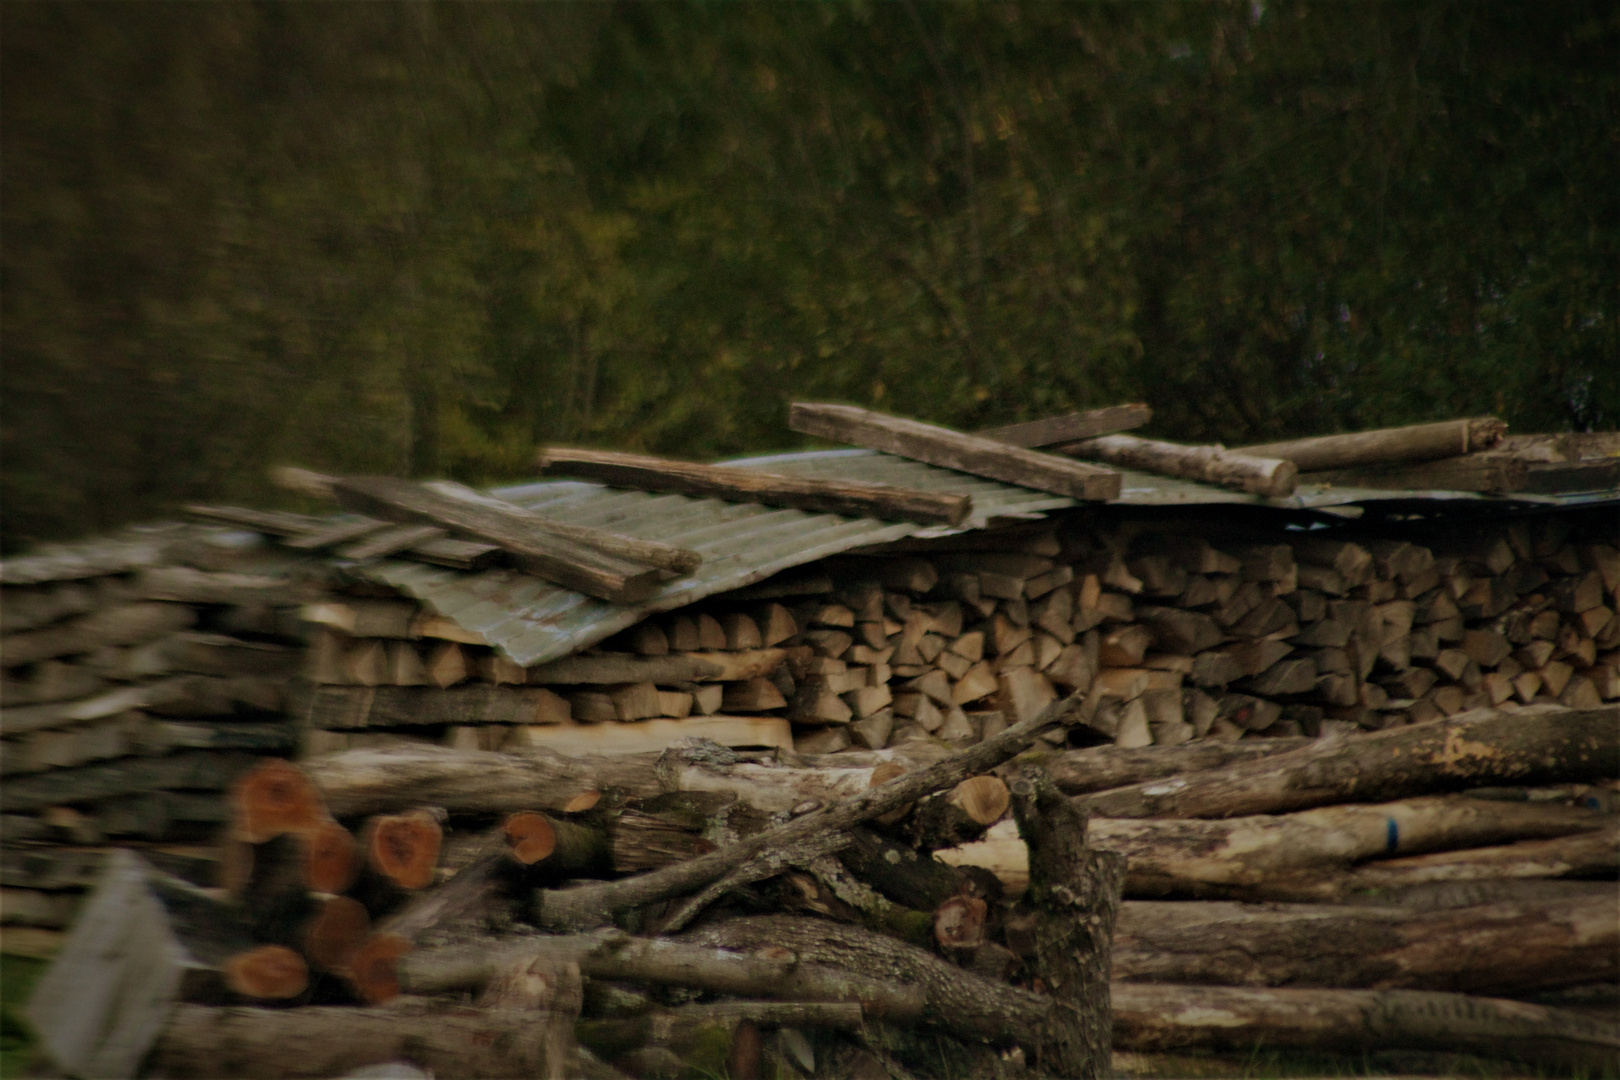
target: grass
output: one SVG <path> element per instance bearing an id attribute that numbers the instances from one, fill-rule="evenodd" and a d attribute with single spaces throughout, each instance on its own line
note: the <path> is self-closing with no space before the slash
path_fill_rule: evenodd
<path id="1" fill-rule="evenodd" d="M 48 961 L 0 953 L 0 1080 L 7 1080 L 24 1075 L 32 1060 L 34 1040 L 32 1032 L 22 1016 L 22 1011 L 36 983 L 48 967 Z"/>

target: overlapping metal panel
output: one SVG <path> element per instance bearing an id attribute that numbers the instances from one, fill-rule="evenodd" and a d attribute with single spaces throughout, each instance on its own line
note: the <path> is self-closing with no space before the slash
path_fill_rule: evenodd
<path id="1" fill-rule="evenodd" d="M 930 537 L 986 527 L 993 520 L 1017 520 L 1080 505 L 1072 499 L 987 480 L 884 453 L 859 449 L 806 452 L 745 459 L 729 464 L 801 476 L 879 482 L 926 490 L 964 493 L 973 497 L 973 514 L 963 526 L 949 527 L 853 518 L 717 500 L 612 489 L 593 483 L 550 481 L 493 490 L 492 494 L 556 520 L 686 547 L 701 553 L 705 562 L 694 575 L 671 580 L 646 601 L 636 605 L 612 605 L 508 569 L 466 573 L 400 560 L 385 560 L 363 569 L 365 575 L 410 593 L 527 666 L 558 658 L 597 642 L 657 612 L 679 608 L 707 596 L 746 586 L 789 568 L 840 553 L 911 537 Z M 1123 491 L 1111 505 L 1154 507 L 1235 504 L 1324 511 L 1392 498 L 1412 498 L 1415 493 L 1366 489 L 1309 487 L 1289 499 L 1271 500 L 1201 484 L 1122 469 Z M 1477 500 L 1480 495 L 1424 492 L 1431 499 Z"/>

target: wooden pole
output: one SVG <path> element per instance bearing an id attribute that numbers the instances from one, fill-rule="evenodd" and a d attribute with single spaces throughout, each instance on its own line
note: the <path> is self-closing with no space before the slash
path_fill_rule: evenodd
<path id="1" fill-rule="evenodd" d="M 1034 449 L 1067 443 L 1140 427 L 1152 418 L 1152 410 L 1145 404 L 1136 403 L 1073 413 L 1017 424 L 977 431 L 974 436 L 1022 447 Z"/>
<path id="2" fill-rule="evenodd" d="M 1059 447 L 1061 453 L 1129 468 L 1231 488 L 1270 498 L 1281 498 L 1294 494 L 1299 469 L 1291 462 L 1278 458 L 1228 450 L 1218 445 L 1190 446 L 1123 435 L 1109 435 Z"/>
<path id="3" fill-rule="evenodd" d="M 1237 448 L 1237 452 L 1261 457 L 1282 458 L 1293 462 L 1301 473 L 1402 462 L 1426 461 L 1456 456 L 1493 447 L 1505 434 L 1508 426 L 1497 418 L 1490 416 L 1269 443 Z"/>

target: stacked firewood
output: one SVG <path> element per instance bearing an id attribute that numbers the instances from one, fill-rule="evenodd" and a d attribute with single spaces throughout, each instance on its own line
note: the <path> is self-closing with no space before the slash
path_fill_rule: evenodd
<path id="1" fill-rule="evenodd" d="M 512 755 L 407 742 L 262 765 L 235 783 L 224 890 L 202 890 L 124 855 L 110 869 L 28 1012 L 55 1062 L 73 1074 L 174 1076 L 336 1076 L 368 1064 L 405 1060 L 438 1076 L 574 1076 L 1105 1076 L 1110 1048 L 1250 1050 L 1256 1044 L 1354 1052 L 1400 1048 L 1520 1058 L 1550 1069 L 1599 1071 L 1620 1064 L 1620 1029 L 1582 1008 L 1609 1003 L 1620 968 L 1615 891 L 1620 707 L 1479 710 L 1435 722 L 1343 737 L 1062 749 L 1041 734 L 1083 728 L 1086 693 L 1076 693 L 976 744 L 919 767 L 895 749 L 783 760 L 694 740 L 661 753 L 566 757 L 534 748 Z M 90 1018 L 77 987 L 108 981 L 123 941 L 173 942 L 144 978 L 163 988 L 137 1038 L 101 1038 L 125 1022 L 117 1001 Z"/>
<path id="2" fill-rule="evenodd" d="M 303 657 L 298 608 L 317 593 L 281 575 L 243 571 L 256 536 L 174 526 L 10 560 L 0 565 L 0 734 L 0 773 L 0 837 L 6 845 L 0 870 L 5 900 L 0 915 L 8 925 L 61 926 L 94 863 L 61 846 L 135 842 L 173 845 L 211 841 L 227 819 L 224 792 L 234 778 L 266 754 L 292 754 L 295 732 L 283 715 L 285 684 Z"/>
<path id="3" fill-rule="evenodd" d="M 653 750 L 687 734 L 738 747 L 789 747 L 803 754 L 882 749 L 912 743 L 960 749 L 1032 715 L 1064 693 L 1087 692 L 1077 742 L 1109 741 L 1126 748 L 1210 739 L 1312 736 L 1425 722 L 1480 707 L 1557 703 L 1582 709 L 1620 698 L 1620 557 L 1604 524 L 1565 513 L 1469 532 L 1400 537 L 1333 530 L 1300 533 L 1122 521 L 1104 525 L 1077 520 L 921 542 L 903 554 L 835 557 L 649 620 L 577 656 L 525 670 L 407 600 L 335 599 L 306 613 L 324 624 L 308 669 L 317 687 L 307 714 L 324 750 L 413 734 L 476 750 L 543 745 L 569 754 Z"/>

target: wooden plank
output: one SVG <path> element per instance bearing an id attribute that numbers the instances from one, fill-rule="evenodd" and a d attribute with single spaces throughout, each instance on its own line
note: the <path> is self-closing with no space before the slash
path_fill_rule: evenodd
<path id="1" fill-rule="evenodd" d="M 481 569 L 494 563 L 502 554 L 499 545 L 448 537 L 419 542 L 402 554 L 414 560 L 466 571 Z"/>
<path id="2" fill-rule="evenodd" d="M 147 569 L 138 576 L 134 584 L 134 595 L 142 599 L 189 603 L 242 605 L 247 604 L 266 604 L 276 606 L 292 606 L 313 599 L 319 591 L 313 584 L 264 575 L 199 570 L 188 567 L 174 566 Z"/>
<path id="3" fill-rule="evenodd" d="M 731 747 L 792 747 L 792 731 L 787 719 L 764 716 L 729 716 L 716 714 L 678 719 L 653 719 L 631 722 L 610 721 L 588 724 L 564 724 L 528 728 L 525 737 L 528 745 L 548 748 L 566 756 L 609 755 L 660 752 L 681 739 L 695 736 Z"/>
<path id="4" fill-rule="evenodd" d="M 741 681 L 770 674 L 786 657 L 786 649 L 773 648 L 736 652 L 673 653 L 662 656 L 643 656 L 625 653 L 574 656 L 529 668 L 528 684 L 610 684 L 648 682 L 663 685 L 685 682 Z"/>
<path id="5" fill-rule="evenodd" d="M 1109 435 L 1060 448 L 1062 453 L 1120 466 L 1240 490 L 1270 498 L 1282 498 L 1293 494 L 1297 483 L 1297 468 L 1290 461 L 1228 450 L 1218 445 L 1190 446 L 1123 435 Z"/>
<path id="6" fill-rule="evenodd" d="M 317 532 L 329 524 L 329 519 L 279 511 L 263 511 L 239 507 L 194 505 L 183 506 L 183 511 L 190 516 L 201 520 L 243 528 L 278 537 L 295 537 Z"/>
<path id="7" fill-rule="evenodd" d="M 540 453 L 538 461 L 542 472 L 598 481 L 612 486 L 792 508 L 816 513 L 957 525 L 971 514 L 970 496 L 914 490 L 886 484 L 801 478 L 753 469 L 682 462 L 645 455 L 549 447 Z"/>
<path id="8" fill-rule="evenodd" d="M 502 511 L 437 492 L 414 482 L 385 477 L 347 477 L 333 481 L 340 501 L 349 508 L 403 522 L 426 522 L 494 543 L 510 554 L 520 569 L 572 590 L 615 603 L 632 603 L 648 598 L 662 581 L 658 568 L 620 558 L 546 530 L 539 518 L 516 507 Z"/>
<path id="9" fill-rule="evenodd" d="M 1505 435 L 1507 425 L 1493 416 L 1474 418 L 1269 443 L 1236 448 L 1239 453 L 1292 461 L 1301 473 L 1447 458 L 1491 448 Z"/>
<path id="10" fill-rule="evenodd" d="M 375 534 L 387 528 L 388 522 L 367 518 L 329 523 L 319 530 L 287 539 L 283 542 L 289 547 L 300 550 L 319 550 L 358 540 Z"/>
<path id="11" fill-rule="evenodd" d="M 599 529 L 578 526 L 533 514 L 504 500 L 483 494 L 463 485 L 447 481 L 432 481 L 422 486 L 440 494 L 499 513 L 515 513 L 524 515 L 522 520 L 551 534 L 621 558 L 650 565 L 677 575 L 689 575 L 702 566 L 702 556 L 691 550 Z"/>
<path id="12" fill-rule="evenodd" d="M 452 724 L 541 724 L 559 721 L 567 716 L 566 705 L 552 692 L 540 687 L 518 687 L 488 684 L 473 684 L 449 688 L 380 686 L 374 687 L 318 686 L 312 691 L 303 717 L 315 729 L 336 730 Z"/>
<path id="13" fill-rule="evenodd" d="M 1058 445 L 1132 429 L 1145 425 L 1152 418 L 1152 409 L 1145 404 L 1136 403 L 1078 412 L 974 432 L 979 437 L 1031 449 Z"/>
<path id="14" fill-rule="evenodd" d="M 788 424 L 794 431 L 881 450 L 944 468 L 1079 499 L 1104 500 L 1119 496 L 1120 474 L 1110 470 L 928 424 L 843 405 L 793 403 Z"/>
<path id="15" fill-rule="evenodd" d="M 359 561 L 384 557 L 407 551 L 427 542 L 443 539 L 448 535 L 447 530 L 431 525 L 399 525 L 385 528 L 341 549 L 337 553 L 340 557 Z"/>

